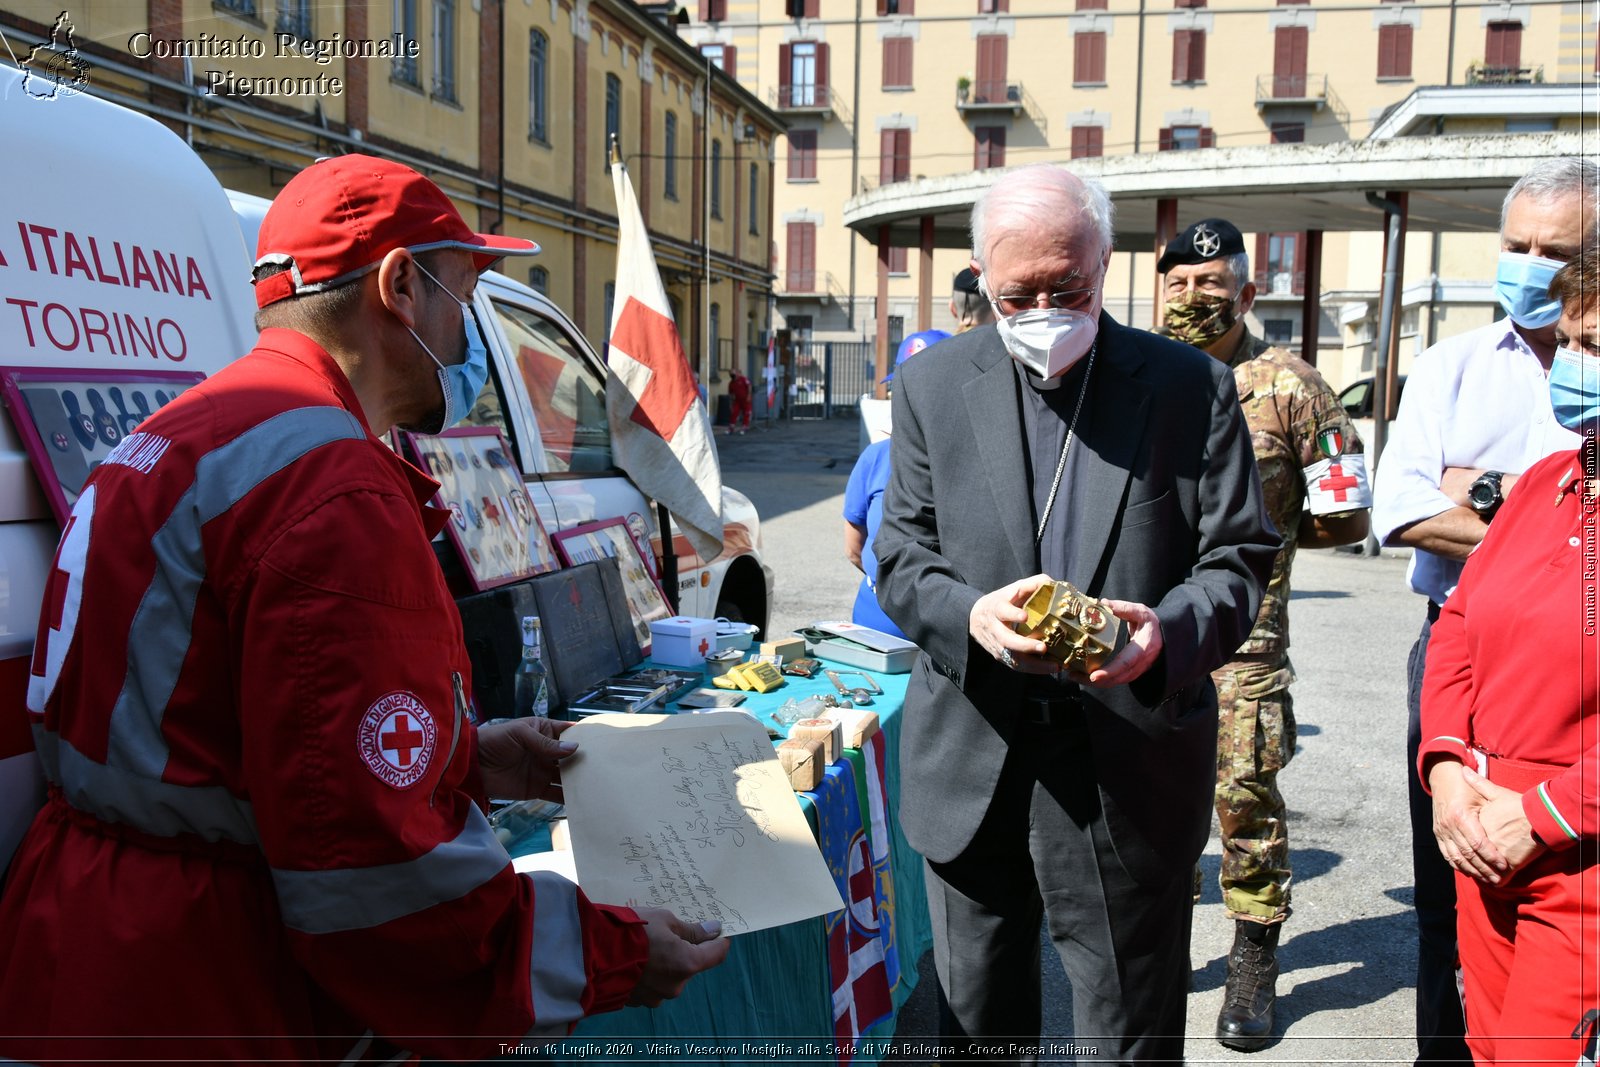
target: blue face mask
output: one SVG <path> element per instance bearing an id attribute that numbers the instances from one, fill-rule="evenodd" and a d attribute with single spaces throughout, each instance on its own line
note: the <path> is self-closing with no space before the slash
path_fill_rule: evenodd
<path id="1" fill-rule="evenodd" d="M 1495 293 L 1501 306 L 1516 325 L 1534 329 L 1545 327 L 1556 322 L 1560 314 L 1560 302 L 1548 297 L 1548 287 L 1556 272 L 1564 265 L 1560 262 L 1524 253 L 1502 252 L 1499 257 Z"/>
<path id="2" fill-rule="evenodd" d="M 488 379 L 489 370 L 487 349 L 475 324 L 470 304 L 458 300 L 461 310 L 466 343 L 465 359 L 459 364 L 445 365 L 413 330 L 408 330 L 436 364 L 445 406 L 442 424 L 432 432 L 439 433 L 454 426 L 467 416 Z M 418 269 L 454 299 L 454 294 L 426 269 L 417 264 Z"/>
<path id="3" fill-rule="evenodd" d="M 1551 369 L 1548 384 L 1554 417 L 1558 423 L 1567 429 L 1580 434 L 1600 423 L 1600 359 L 1588 357 L 1569 348 L 1562 347 L 1557 349 Z"/>

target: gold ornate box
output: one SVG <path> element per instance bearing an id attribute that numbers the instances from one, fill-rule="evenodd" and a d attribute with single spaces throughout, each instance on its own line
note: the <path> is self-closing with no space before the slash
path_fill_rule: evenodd
<path id="1" fill-rule="evenodd" d="M 1101 600 L 1087 596 L 1067 581 L 1053 581 L 1038 588 L 1024 605 L 1027 615 L 1026 621 L 1016 626 L 1017 633 L 1045 642 L 1047 656 L 1061 663 L 1065 668 L 1086 673 L 1104 665 L 1125 642 L 1125 625 Z"/>

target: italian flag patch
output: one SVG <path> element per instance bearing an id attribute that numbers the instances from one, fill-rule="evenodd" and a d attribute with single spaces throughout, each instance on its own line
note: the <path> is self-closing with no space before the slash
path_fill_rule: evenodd
<path id="1" fill-rule="evenodd" d="M 1319 432 L 1317 440 L 1320 449 L 1325 456 L 1332 458 L 1340 456 L 1343 451 L 1343 441 L 1342 432 L 1337 428 L 1329 428 Z"/>

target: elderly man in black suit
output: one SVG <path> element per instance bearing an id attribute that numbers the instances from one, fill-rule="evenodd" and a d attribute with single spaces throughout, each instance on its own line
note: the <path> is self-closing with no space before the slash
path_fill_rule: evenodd
<path id="1" fill-rule="evenodd" d="M 951 338 L 901 369 L 893 396 L 893 469 L 879 541 L 879 598 L 888 615 L 923 649 L 906 695 L 899 815 L 908 840 L 925 858 L 945 1036 L 972 1039 L 969 1050 L 1001 1059 L 1029 1060 L 1003 1041 L 1036 1036 L 1041 1026 L 1039 928 L 1043 917 L 1073 985 L 1076 1044 L 1094 1048 L 1093 1063 L 1182 1061 L 1193 867 L 1208 837 L 1215 769 L 1217 702 L 1210 675 L 1247 636 L 1280 541 L 1268 519 L 1231 372 L 1193 348 L 1119 325 L 1102 311 L 1103 282 L 1112 247 L 1110 202 L 1103 191 L 1052 165 L 1009 171 L 979 199 L 972 212 L 973 268 L 997 313 L 997 323 Z M 1014 632 L 1026 598 L 1050 576 L 1107 599 L 1129 630 L 1127 647 L 1089 675 L 1059 673 L 1041 643 Z"/>

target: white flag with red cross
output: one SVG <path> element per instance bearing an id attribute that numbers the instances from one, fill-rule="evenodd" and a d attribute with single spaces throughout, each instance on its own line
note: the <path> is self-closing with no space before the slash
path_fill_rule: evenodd
<path id="1" fill-rule="evenodd" d="M 698 392 L 669 307 L 631 181 L 621 163 L 611 165 L 619 220 L 618 264 L 608 360 L 607 403 L 614 459 L 642 490 L 670 510 L 703 561 L 715 559 L 722 552 L 722 481 L 706 406 L 698 404 Z"/>

